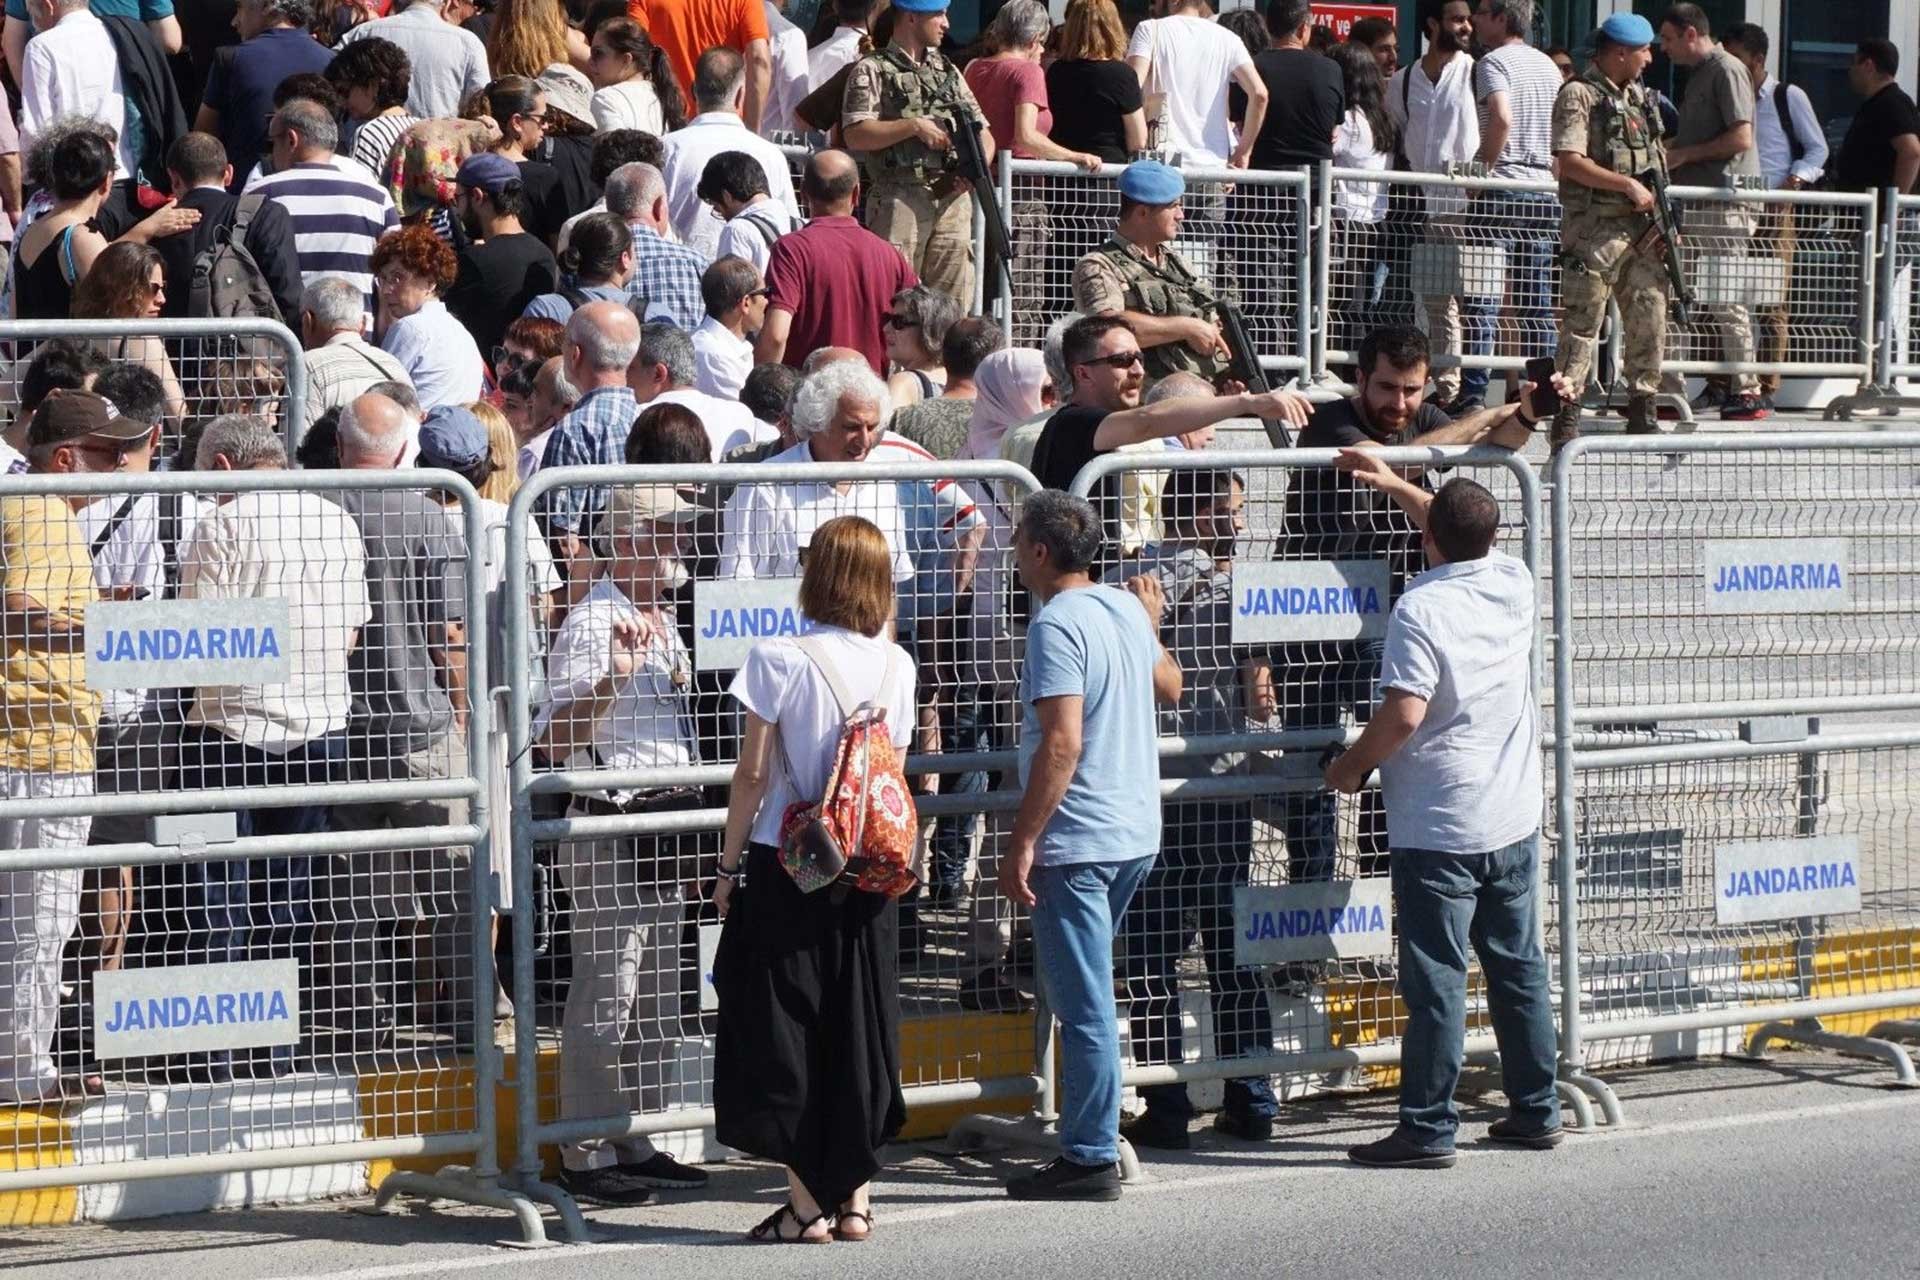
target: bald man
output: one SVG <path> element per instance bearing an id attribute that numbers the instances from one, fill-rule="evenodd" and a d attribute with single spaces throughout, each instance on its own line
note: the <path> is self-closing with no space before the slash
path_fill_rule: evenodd
<path id="1" fill-rule="evenodd" d="M 783 363 L 799 369 L 808 355 L 823 347 L 842 346 L 857 351 L 880 377 L 887 371 L 883 321 L 894 293 L 918 283 L 918 277 L 898 249 L 863 227 L 851 215 L 859 197 L 859 177 L 853 158 L 844 151 L 826 150 L 809 158 L 801 187 L 813 217 L 809 225 L 781 237 L 772 249 L 766 273 L 770 306 L 756 346 L 756 363 Z"/>

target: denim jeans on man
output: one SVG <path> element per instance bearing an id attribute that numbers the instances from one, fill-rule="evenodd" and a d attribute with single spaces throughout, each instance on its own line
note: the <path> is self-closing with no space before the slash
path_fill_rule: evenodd
<path id="1" fill-rule="evenodd" d="M 1062 1083 L 1058 1126 L 1062 1155 L 1076 1164 L 1098 1167 L 1118 1160 L 1118 1126 L 1122 1092 L 1113 965 L 1113 941 L 1117 929 L 1155 857 L 1149 856 L 1124 862 L 1085 862 L 1035 866 L 1028 880 L 1037 900 L 1031 916 L 1041 985 L 1059 1026 Z"/>
<path id="2" fill-rule="evenodd" d="M 1478 227 L 1470 244 L 1483 252 L 1496 247 L 1503 252 L 1504 271 L 1464 272 L 1470 284 L 1483 274 L 1494 274 L 1512 302 L 1507 311 L 1518 334 L 1514 353 L 1527 359 L 1552 353 L 1557 340 L 1552 307 L 1556 294 L 1552 272 L 1561 218 L 1559 201 L 1544 192 L 1511 192 L 1480 200 L 1473 205 Z M 1502 309 L 1501 296 L 1469 293 L 1461 299 L 1464 365 L 1461 374 L 1461 397 L 1485 399 L 1491 370 L 1471 363 L 1471 356 L 1489 356 L 1494 352 L 1496 321 Z"/>
<path id="3" fill-rule="evenodd" d="M 1237 967 L 1234 960 L 1234 890 L 1249 881 L 1252 850 L 1252 809 L 1247 802 L 1200 801 L 1164 806 L 1162 859 L 1147 876 L 1121 926 L 1134 1060 L 1148 1065 L 1183 1061 L 1182 1017 L 1176 968 L 1196 931 L 1201 942 L 1209 980 L 1215 1052 L 1222 1060 L 1272 1051 L 1272 1020 L 1265 987 L 1256 971 Z M 1225 1081 L 1225 1112 L 1244 1119 L 1272 1119 L 1279 1108 L 1268 1076 L 1260 1074 Z M 1141 1092 L 1151 1116 L 1181 1123 L 1195 1113 L 1185 1083 L 1143 1087 Z"/>
<path id="4" fill-rule="evenodd" d="M 1274 656 L 1282 730 L 1292 732 L 1323 730 L 1330 734 L 1342 728 L 1347 708 L 1371 709 L 1384 641 L 1362 641 L 1289 646 Z M 1325 788 L 1284 793 L 1279 802 L 1287 854 L 1289 884 L 1332 880 L 1338 860 L 1337 797 Z M 1362 797 L 1361 875 L 1378 874 L 1367 856 L 1385 846 L 1369 839 L 1384 831 L 1384 819 L 1375 797 Z M 1309 758 L 1320 752 L 1314 747 L 1303 753 Z"/>
<path id="5" fill-rule="evenodd" d="M 1409 1013 L 1403 1042 L 1399 1133 L 1411 1142 L 1427 1149 L 1452 1149 L 1459 1123 L 1454 1096 L 1464 1058 L 1469 944 L 1479 957 L 1486 982 L 1490 1017 L 1500 1053 L 1502 1080 L 1513 1120 L 1526 1133 L 1558 1127 L 1561 1112 L 1555 1090 L 1556 1039 L 1546 963 L 1539 938 L 1539 845 L 1537 833 L 1504 848 L 1477 855 L 1395 848 L 1390 859 L 1399 933 L 1400 993 Z"/>

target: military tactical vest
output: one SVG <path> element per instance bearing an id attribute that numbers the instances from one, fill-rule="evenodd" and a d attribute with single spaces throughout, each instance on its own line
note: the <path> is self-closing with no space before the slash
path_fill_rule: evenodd
<path id="1" fill-rule="evenodd" d="M 891 45 L 866 57 L 878 66 L 878 118 L 886 122 L 929 116 L 946 119 L 954 113 L 956 103 L 966 100 L 962 77 L 955 65 L 938 51 L 929 50 L 923 63 L 917 63 L 900 47 Z M 867 153 L 864 158 L 871 182 L 876 184 L 888 182 L 918 185 L 943 176 L 958 165 L 954 150 L 938 151 L 916 138 L 909 138 L 879 151 Z"/>
<path id="2" fill-rule="evenodd" d="M 1183 258 L 1168 246 L 1161 264 L 1152 263 L 1136 246 L 1115 235 L 1094 251 L 1111 264 L 1126 290 L 1125 309 L 1157 317 L 1187 317 L 1214 318 L 1215 297 Z M 1191 372 L 1213 381 L 1226 369 L 1226 363 L 1217 356 L 1200 356 L 1182 341 L 1142 348 L 1143 364 L 1149 379 L 1157 380 L 1176 372 Z"/>
<path id="3" fill-rule="evenodd" d="M 1637 176 L 1665 165 L 1657 113 L 1649 89 L 1636 82 L 1621 90 L 1596 68 L 1591 68 L 1579 83 L 1592 88 L 1599 94 L 1591 110 L 1588 131 L 1588 157 L 1599 166 L 1617 174 Z M 1562 204 L 1568 213 L 1590 212 L 1611 215 L 1632 214 L 1632 203 L 1624 194 L 1600 190 L 1570 181 L 1562 181 Z"/>

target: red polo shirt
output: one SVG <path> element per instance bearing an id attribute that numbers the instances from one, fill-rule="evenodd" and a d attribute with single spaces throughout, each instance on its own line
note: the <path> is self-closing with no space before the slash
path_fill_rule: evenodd
<path id="1" fill-rule="evenodd" d="M 766 273 L 770 308 L 791 312 L 793 319 L 782 362 L 798 369 L 810 352 L 826 346 L 844 346 L 864 353 L 878 375 L 885 376 L 887 368 L 882 319 L 897 291 L 919 284 L 918 277 L 898 249 L 848 216 L 826 216 L 780 238 L 773 248 Z"/>

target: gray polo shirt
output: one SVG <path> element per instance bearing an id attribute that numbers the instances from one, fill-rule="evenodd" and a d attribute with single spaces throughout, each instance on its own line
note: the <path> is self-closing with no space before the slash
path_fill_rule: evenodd
<path id="1" fill-rule="evenodd" d="M 1540 826 L 1543 802 L 1538 713 L 1529 666 L 1539 608 L 1535 580 L 1522 561 L 1495 549 L 1482 559 L 1442 565 L 1414 577 L 1398 601 L 1389 622 L 1381 673 L 1381 690 L 1399 689 L 1428 701 L 1426 717 L 1407 743 L 1380 768 L 1391 848 L 1470 854 L 1499 850 L 1534 833 Z"/>
<path id="2" fill-rule="evenodd" d="M 1678 110 L 1678 126 L 1673 144 L 1692 147 L 1717 137 L 1741 122 L 1752 123 L 1756 118 L 1754 93 L 1747 67 L 1718 47 L 1690 73 Z M 1726 186 L 1730 176 L 1760 176 L 1757 148 L 1751 146 L 1730 160 L 1692 163 L 1675 169 L 1671 177 L 1679 185 Z"/>

